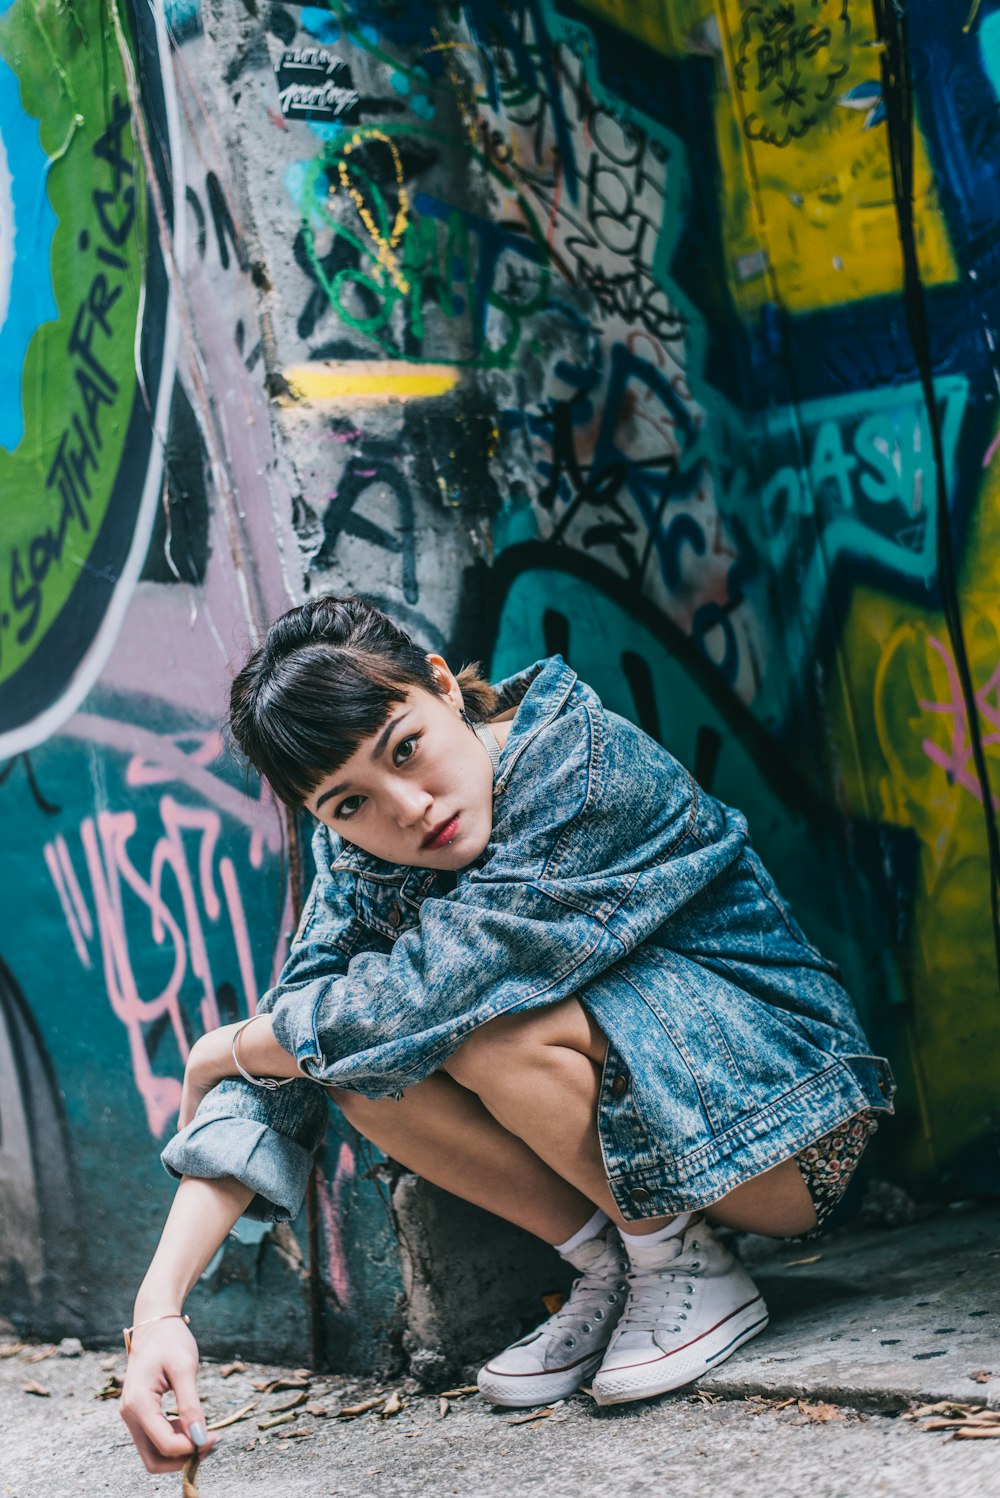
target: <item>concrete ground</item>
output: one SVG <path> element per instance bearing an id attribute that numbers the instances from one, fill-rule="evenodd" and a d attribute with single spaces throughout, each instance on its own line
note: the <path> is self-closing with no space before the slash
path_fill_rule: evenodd
<path id="1" fill-rule="evenodd" d="M 601 1411 L 582 1393 L 542 1416 L 495 1410 L 472 1393 L 441 1398 L 406 1380 L 380 1385 L 325 1375 L 303 1376 L 301 1389 L 258 1389 L 283 1371 L 252 1364 L 224 1376 L 222 1365 L 204 1365 L 201 1388 L 210 1420 L 245 1411 L 198 1474 L 201 1498 L 435 1494 L 472 1498 L 538 1492 L 558 1498 L 669 1493 L 674 1498 L 715 1493 L 721 1498 L 868 1498 L 993 1498 L 1000 1490 L 1000 1439 L 960 1438 L 909 1416 L 925 1402 L 956 1401 L 981 1428 L 1000 1392 L 1000 1209 L 948 1213 L 908 1228 L 836 1235 L 814 1244 L 784 1245 L 753 1267 L 773 1312 L 770 1329 L 697 1387 L 660 1400 Z M 123 1355 L 87 1351 L 76 1357 L 8 1344 L 0 1349 L 0 1492 L 4 1498 L 92 1498 L 95 1493 L 181 1495 L 181 1477 L 145 1474 L 112 1399 L 99 1397 L 125 1369 Z M 384 1402 L 354 1417 L 339 1412 L 379 1396 Z M 396 1413 L 381 1413 L 394 1393 L 402 1406 Z M 285 1422 L 262 1428 L 283 1413 Z"/>

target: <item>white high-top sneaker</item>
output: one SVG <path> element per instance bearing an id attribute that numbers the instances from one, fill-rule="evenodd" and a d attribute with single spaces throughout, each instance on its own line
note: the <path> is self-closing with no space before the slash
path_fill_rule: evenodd
<path id="1" fill-rule="evenodd" d="M 494 1404 L 511 1407 L 529 1406 L 563 1398 L 574 1392 L 598 1367 L 625 1303 L 629 1261 L 616 1230 L 609 1224 L 602 1233 L 565 1257 L 581 1272 L 563 1306 L 531 1333 L 490 1360 L 479 1372 L 478 1383 L 481 1393 Z"/>
<path id="2" fill-rule="evenodd" d="M 767 1325 L 768 1311 L 753 1281 L 727 1247 L 716 1240 L 707 1222 L 699 1217 L 678 1235 L 642 1251 L 628 1272 L 629 1296 L 591 1390 L 599 1406 L 652 1397 L 691 1382 L 725 1359 Z"/>

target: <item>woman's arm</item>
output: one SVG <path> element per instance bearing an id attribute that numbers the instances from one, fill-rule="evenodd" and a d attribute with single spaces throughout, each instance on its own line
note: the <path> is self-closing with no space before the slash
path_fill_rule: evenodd
<path id="1" fill-rule="evenodd" d="M 178 1130 L 184 1129 L 193 1119 L 201 1102 L 218 1083 L 228 1078 L 237 1078 L 241 1075 L 234 1059 L 234 1049 L 244 1069 L 253 1076 L 277 1079 L 303 1078 L 295 1058 L 275 1042 L 269 1014 L 261 1013 L 250 1020 L 222 1026 L 203 1035 L 192 1046 L 185 1069 L 181 1103 L 178 1119 Z"/>
<path id="2" fill-rule="evenodd" d="M 205 1456 L 216 1443 L 208 1438 L 197 1389 L 198 1351 L 195 1338 L 182 1320 L 172 1313 L 181 1313 L 187 1295 L 244 1210 L 254 1192 L 231 1178 L 208 1180 L 184 1178 L 179 1185 L 155 1253 L 136 1298 L 132 1318 L 134 1327 L 120 1410 L 146 1468 L 152 1472 L 178 1471 L 196 1448 Z M 161 1398 L 169 1389 L 174 1392 L 179 1419 L 172 1423 L 162 1414 Z"/>
<path id="3" fill-rule="evenodd" d="M 246 1214 L 259 1220 L 291 1220 L 300 1210 L 313 1157 L 322 1140 L 327 1117 L 326 1094 L 308 1080 L 273 1091 L 254 1087 L 237 1077 L 230 1056 L 233 1026 L 214 1033 L 222 1039 L 198 1041 L 182 1099 L 180 1130 L 161 1153 L 162 1164 L 175 1178 L 236 1178 L 252 1189 Z M 263 996 L 258 1009 L 266 1013 L 277 993 L 287 992 L 323 973 L 333 978 L 346 972 L 351 954 L 383 941 L 359 923 L 351 899 L 354 881 L 333 871 L 334 848 L 327 828 L 318 823 L 311 843 L 316 874 L 298 929 L 281 974 L 279 986 Z M 257 1065 L 256 1054 L 244 1054 L 244 1043 L 265 1027 L 262 1020 L 240 1036 L 239 1053 L 245 1067 L 254 1075 L 295 1075 L 295 1063 L 280 1052 L 290 1071 L 281 1072 L 278 1057 L 269 1071 Z M 210 1087 L 213 1075 L 222 1085 Z"/>

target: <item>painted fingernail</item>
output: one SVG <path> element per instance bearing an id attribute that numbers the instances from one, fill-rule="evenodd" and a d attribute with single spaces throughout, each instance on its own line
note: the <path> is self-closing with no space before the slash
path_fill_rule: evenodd
<path id="1" fill-rule="evenodd" d="M 195 1422 L 189 1426 L 188 1433 L 190 1438 L 195 1445 L 199 1447 L 207 1443 L 208 1437 L 207 1431 L 205 1425 L 200 1422 Z"/>

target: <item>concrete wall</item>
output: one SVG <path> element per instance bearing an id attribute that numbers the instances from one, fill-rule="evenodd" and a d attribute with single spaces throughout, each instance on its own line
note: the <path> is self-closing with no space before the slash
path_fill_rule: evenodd
<path id="1" fill-rule="evenodd" d="M 884 93 L 875 10 L 860 0 L 648 0 L 284 4 L 119 0 L 0 0 L 0 776 L 5 855 L 0 882 L 0 1308 L 39 1329 L 108 1337 L 122 1321 L 170 1194 L 155 1155 L 172 1127 L 188 1045 L 205 1027 L 249 1013 L 280 963 L 302 881 L 298 834 L 227 760 L 218 729 L 229 671 L 269 618 L 311 589 L 363 589 L 446 655 L 483 657 L 498 676 L 554 649 L 750 817 L 755 839 L 811 934 L 840 959 L 877 1045 L 891 1053 L 902 1086 L 898 1125 L 879 1136 L 881 1172 L 941 1195 L 998 1189 L 998 1012 L 982 787 L 971 730 L 995 753 L 999 624 L 994 597 L 995 312 L 1000 5 L 941 0 L 906 7 L 909 72 Z M 341 1367 L 396 1355 L 419 1244 L 399 1264 L 392 1211 L 447 1237 L 439 1207 L 393 1182 L 335 1122 L 307 1217 L 292 1230 L 231 1241 L 195 1295 L 203 1346 L 300 1357 L 311 1335 Z M 920 282 L 906 297 L 893 169 L 907 171 L 898 104 L 912 103 L 913 243 Z M 973 681 L 965 693 L 945 613 L 958 596 Z M 910 331 L 923 305 L 931 328 L 926 350 Z M 956 556 L 941 553 L 944 512 Z"/>

